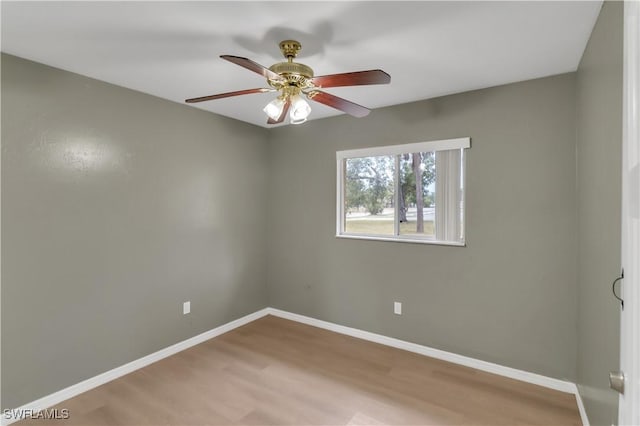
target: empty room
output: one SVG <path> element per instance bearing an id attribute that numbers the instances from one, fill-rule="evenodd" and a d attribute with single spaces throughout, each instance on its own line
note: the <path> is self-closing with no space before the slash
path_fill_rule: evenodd
<path id="1" fill-rule="evenodd" d="M 640 425 L 640 2 L 634 1 L 344 1 L 334 2 L 128 1 L 1 1 L 1 324 L 0 394 L 4 425 Z"/>

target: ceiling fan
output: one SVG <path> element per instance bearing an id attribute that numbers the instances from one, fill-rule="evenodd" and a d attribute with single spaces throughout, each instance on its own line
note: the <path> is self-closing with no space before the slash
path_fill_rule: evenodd
<path id="1" fill-rule="evenodd" d="M 184 102 L 194 103 L 236 96 L 256 93 L 279 92 L 279 96 L 268 104 L 264 110 L 268 117 L 267 124 L 274 124 L 283 123 L 288 112 L 291 124 L 299 124 L 304 123 L 311 112 L 311 108 L 301 95 L 311 100 L 339 110 L 356 117 L 364 117 L 371 111 L 365 107 L 323 91 L 319 89 L 334 87 L 379 84 L 390 84 L 390 75 L 380 69 L 319 76 L 314 76 L 314 72 L 309 66 L 292 61 L 301 49 L 301 44 L 294 40 L 283 40 L 279 45 L 282 53 L 288 62 L 279 62 L 267 68 L 247 58 L 229 55 L 220 55 L 221 58 L 261 75 L 267 79 L 268 88 L 249 89 L 188 99 Z"/>

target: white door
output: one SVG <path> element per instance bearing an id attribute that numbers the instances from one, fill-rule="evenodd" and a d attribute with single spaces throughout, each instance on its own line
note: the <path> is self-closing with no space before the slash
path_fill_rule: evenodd
<path id="1" fill-rule="evenodd" d="M 624 308 L 621 312 L 621 370 L 624 375 L 625 388 L 619 402 L 619 425 L 640 425 L 640 167 L 640 1 L 625 1 L 624 11 L 624 84 L 622 182 L 622 264 L 624 268 L 624 279 L 620 288 L 624 302 Z"/>

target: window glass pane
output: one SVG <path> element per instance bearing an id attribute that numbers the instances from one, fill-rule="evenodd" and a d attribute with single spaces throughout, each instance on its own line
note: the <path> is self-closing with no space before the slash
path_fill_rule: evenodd
<path id="1" fill-rule="evenodd" d="M 372 156 L 374 157 L 350 158 L 345 160 L 344 169 L 344 220 L 344 231 L 349 234 L 394 235 L 394 176 L 395 160 L 393 156 Z"/>
<path id="2" fill-rule="evenodd" d="M 419 152 L 400 155 L 399 186 L 399 206 L 398 210 L 400 225 L 400 235 L 407 235 L 430 238 L 435 238 L 435 217 L 436 165 L 434 152 Z"/>
<path id="3" fill-rule="evenodd" d="M 470 147 L 470 138 L 460 138 L 447 140 L 342 151 L 337 152 L 339 190 L 337 195 L 338 209 L 337 235 L 353 236 L 364 238 L 405 241 L 454 245 L 465 245 L 465 189 L 465 149 Z"/>

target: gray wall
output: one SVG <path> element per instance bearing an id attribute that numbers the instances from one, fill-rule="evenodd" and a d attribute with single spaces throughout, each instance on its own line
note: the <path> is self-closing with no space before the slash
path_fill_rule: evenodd
<path id="1" fill-rule="evenodd" d="M 268 284 L 271 306 L 545 375 L 572 380 L 576 377 L 576 293 L 575 74 L 569 74 L 375 110 L 366 118 L 356 120 L 343 116 L 273 130 L 269 134 L 270 171 Z M 336 150 L 471 136 L 472 148 L 468 151 L 467 248 L 401 243 L 335 239 Z M 393 301 L 403 301 L 403 316 L 392 314 Z"/>
<path id="2" fill-rule="evenodd" d="M 623 7 L 622 2 L 605 2 L 577 72 L 577 137 L 579 266 L 578 271 L 578 342 L 577 382 L 591 425 L 615 425 L 617 417 L 617 394 L 609 389 L 607 373 L 619 367 L 619 305 L 611 293 L 611 282 L 620 272 L 620 254 L 622 109 Z"/>
<path id="3" fill-rule="evenodd" d="M 13 408 L 266 306 L 265 265 L 266 146 L 262 129 L 140 93 L 9 56 L 2 55 L 2 408 Z M 182 316 L 182 301 L 191 300 L 192 314 Z"/>

